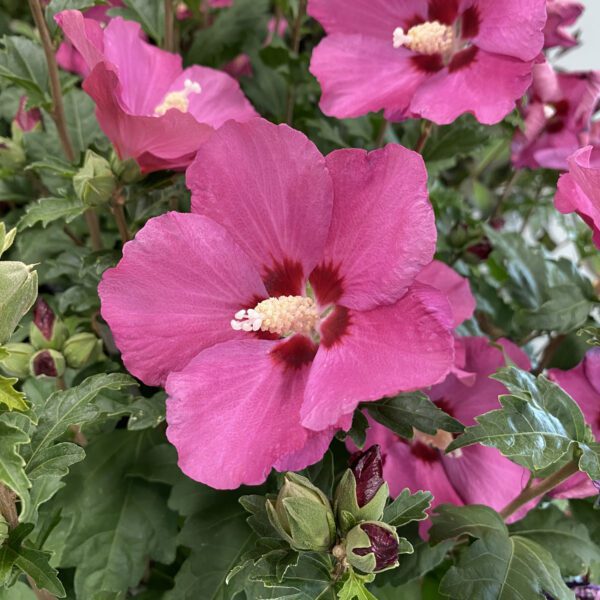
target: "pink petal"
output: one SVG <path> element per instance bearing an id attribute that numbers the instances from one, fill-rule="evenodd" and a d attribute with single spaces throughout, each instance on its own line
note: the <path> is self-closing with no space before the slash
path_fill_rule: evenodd
<path id="1" fill-rule="evenodd" d="M 454 320 L 454 327 L 458 327 L 463 322 L 469 319 L 473 316 L 476 306 L 476 301 L 472 293 L 468 279 L 461 276 L 450 267 L 440 261 L 434 260 L 419 273 L 416 280 L 422 283 L 428 285 L 437 289 L 446 295 L 450 303 L 452 309 Z"/>
<path id="2" fill-rule="evenodd" d="M 436 234 L 435 221 L 427 190 L 427 173 L 421 156 L 398 145 L 390 145 L 370 153 L 357 149 L 335 151 L 327 157 L 327 165 L 334 183 L 334 206 L 330 232 L 323 256 L 322 266 L 333 265 L 341 280 L 341 297 L 330 297 L 329 301 L 357 310 L 369 310 L 379 305 L 393 303 L 404 294 L 422 268 L 430 262 L 435 251 Z M 320 295 L 319 288 L 311 278 L 318 299 Z"/>
<path id="3" fill-rule="evenodd" d="M 397 120 L 411 116 L 409 108 L 413 96 L 416 90 L 430 75 L 417 68 L 410 58 L 412 53 L 404 48 L 394 49 L 392 41 L 359 35 L 334 34 L 325 37 L 313 51 L 310 67 L 310 71 L 319 81 L 322 91 L 320 106 L 325 114 L 339 118 L 350 118 L 385 109 L 386 118 Z"/>
<path id="4" fill-rule="evenodd" d="M 195 161 L 187 172 L 187 185 L 192 191 L 192 211 L 212 218 L 225 227 L 261 271 L 271 295 L 300 294 L 305 279 L 321 258 L 330 223 L 333 200 L 332 185 L 324 159 L 315 146 L 302 134 L 284 125 L 276 126 L 260 118 L 243 124 L 229 122 L 216 132 L 199 150 Z"/>
<path id="5" fill-rule="evenodd" d="M 256 112 L 243 93 L 237 81 L 229 75 L 221 71 L 200 66 L 192 66 L 184 71 L 171 85 L 169 91 L 184 89 L 184 80 L 188 79 L 201 85 L 201 94 L 192 94 L 189 98 L 189 112 L 201 123 L 205 123 L 217 129 L 230 119 L 242 122 L 258 116 Z"/>
<path id="6" fill-rule="evenodd" d="M 230 321 L 239 309 L 255 306 L 257 300 L 266 297 L 266 291 L 251 262 L 222 227 L 202 216 L 176 213 L 169 213 L 150 220 L 131 242 L 125 245 L 123 257 L 117 267 L 106 272 L 99 287 L 103 317 L 109 324 L 128 370 L 149 385 L 162 385 L 171 371 L 180 370 L 202 350 L 220 342 L 239 338 L 240 334 L 231 328 Z"/>
<path id="7" fill-rule="evenodd" d="M 544 32 L 545 34 L 545 48 L 560 46 L 567 48 L 577 45 L 577 39 L 569 32 L 567 28 L 575 23 L 584 10 L 584 5 L 573 0 L 548 0 L 548 18 Z"/>
<path id="8" fill-rule="evenodd" d="M 449 371 L 453 361 L 453 339 L 450 331 L 452 324 L 450 308 L 445 297 L 435 289 L 415 283 L 403 298 L 393 305 L 382 307 L 366 312 L 349 311 L 349 330 L 331 345 L 321 344 L 315 358 L 307 386 L 305 401 L 302 407 L 302 423 L 313 430 L 322 430 L 336 424 L 342 416 L 352 412 L 361 403 L 434 384 L 442 380 Z"/>
<path id="9" fill-rule="evenodd" d="M 544 42 L 544 28 L 546 24 L 546 0 L 499 0 L 476 0 L 476 4 L 480 17 L 480 26 L 478 36 L 474 39 L 474 43 L 483 50 L 527 61 L 535 59 L 542 50 Z"/>
<path id="10" fill-rule="evenodd" d="M 345 0 L 309 0 L 308 7 L 308 13 L 321 24 L 328 34 L 341 33 L 352 34 L 357 33 L 383 39 L 391 45 L 395 27 L 409 28 L 411 23 L 418 18 L 423 21 L 427 19 L 427 0 L 404 0 L 400 2 L 391 2 L 387 0 L 353 0 L 349 2 Z"/>
<path id="11" fill-rule="evenodd" d="M 265 480 L 273 466 L 283 458 L 301 450 L 308 441 L 308 432 L 300 424 L 299 414 L 308 368 L 284 369 L 280 363 L 273 360 L 270 354 L 278 342 L 259 340 L 247 340 L 223 343 L 201 352 L 183 371 L 169 375 L 166 388 L 169 395 L 167 403 L 167 436 L 179 452 L 179 466 L 189 477 L 218 489 L 236 488 L 242 484 L 257 485 Z M 293 461 L 294 468 L 306 467 L 309 462 Z M 310 451 L 306 460 L 314 462 L 318 455 Z M 327 447 L 321 444 L 319 451 Z"/>
<path id="12" fill-rule="evenodd" d="M 561 499 L 575 499 L 588 498 L 596 495 L 599 493 L 586 473 L 581 472 L 576 474 L 552 490 L 549 494 L 552 498 Z"/>
<path id="13" fill-rule="evenodd" d="M 104 59 L 104 43 L 103 41 L 104 33 L 100 23 L 93 19 L 86 19 L 80 11 L 74 10 L 66 10 L 55 15 L 55 20 L 62 30 L 66 37 L 74 47 L 81 57 L 88 70 L 91 70 L 96 64 Z"/>
<path id="14" fill-rule="evenodd" d="M 412 111 L 438 124 L 449 124 L 464 113 L 473 113 L 478 121 L 485 124 L 494 124 L 500 121 L 515 108 L 516 100 L 521 98 L 530 85 L 532 78 L 532 63 L 505 56 L 491 54 L 480 50 L 472 62 L 466 66 L 452 72 L 445 69 L 439 72 L 417 89 L 411 104 Z"/>

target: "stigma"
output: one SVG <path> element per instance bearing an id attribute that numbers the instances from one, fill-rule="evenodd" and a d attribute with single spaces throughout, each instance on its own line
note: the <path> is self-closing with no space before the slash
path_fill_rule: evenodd
<path id="1" fill-rule="evenodd" d="M 184 113 L 188 111 L 189 107 L 189 98 L 191 94 L 200 94 L 202 89 L 199 83 L 186 79 L 184 82 L 184 89 L 177 91 L 172 91 L 166 94 L 161 104 L 160 104 L 155 108 L 154 113 L 157 116 L 163 116 L 169 109 L 175 109 Z"/>
<path id="2" fill-rule="evenodd" d="M 404 47 L 417 53 L 428 55 L 439 54 L 447 54 L 452 51 L 454 43 L 454 33 L 452 27 L 442 24 L 437 21 L 423 23 L 410 28 L 406 34 L 401 27 L 395 29 L 393 35 L 393 44 L 394 48 Z"/>
<path id="3" fill-rule="evenodd" d="M 269 298 L 261 302 L 254 308 L 238 311 L 231 322 L 231 326 L 235 331 L 255 332 L 260 331 L 272 333 L 283 337 L 299 333 L 308 335 L 313 331 L 319 319 L 317 308 L 312 298 L 301 296 L 282 296 Z"/>
<path id="4" fill-rule="evenodd" d="M 435 435 L 430 435 L 414 429 L 414 434 L 413 439 L 438 450 L 444 452 L 454 439 L 453 435 L 449 432 L 444 431 L 440 429 L 437 430 Z M 462 449 L 457 449 L 447 455 L 453 458 L 459 458 L 462 454 Z"/>

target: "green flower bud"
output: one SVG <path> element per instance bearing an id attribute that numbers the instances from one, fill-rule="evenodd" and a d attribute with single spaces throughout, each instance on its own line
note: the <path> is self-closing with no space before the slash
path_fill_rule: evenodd
<path id="1" fill-rule="evenodd" d="M 143 175 L 138 164 L 134 159 L 120 160 L 116 154 L 112 152 L 110 159 L 110 164 L 113 171 L 121 183 L 127 184 L 134 183 L 142 179 Z"/>
<path id="2" fill-rule="evenodd" d="M 16 227 L 7 232 L 5 224 L 0 222 L 0 256 L 7 250 L 11 247 L 13 243 L 16 236 Z"/>
<path id="3" fill-rule="evenodd" d="M 299 550 L 328 551 L 334 543 L 336 531 L 334 518 L 330 503 L 326 496 L 306 478 L 293 473 L 287 473 L 284 478 L 284 483 L 275 501 L 267 500 L 266 508 L 271 523 L 278 532 L 294 549 Z"/>
<path id="4" fill-rule="evenodd" d="M 22 146 L 18 141 L 8 138 L 0 137 L 0 166 L 10 171 L 20 170 L 26 161 L 26 157 L 25 152 Z"/>
<path id="5" fill-rule="evenodd" d="M 65 371 L 65 359 L 61 353 L 53 349 L 45 349 L 37 351 L 31 358 L 29 364 L 31 376 L 40 377 L 44 376 L 49 377 L 59 377 L 63 375 Z"/>
<path id="6" fill-rule="evenodd" d="M 350 468 L 344 473 L 336 490 L 334 500 L 334 508 L 340 528 L 343 534 L 361 521 L 377 521 L 382 517 L 385 506 L 389 496 L 389 489 L 387 484 L 383 479 L 383 465 L 379 446 L 375 445 L 364 452 L 358 453 L 353 456 L 350 463 Z"/>
<path id="7" fill-rule="evenodd" d="M 91 333 L 79 333 L 69 338 L 66 342 L 63 349 L 63 353 L 68 365 L 73 368 L 82 368 L 98 360 L 102 353 L 102 341 Z"/>
<path id="8" fill-rule="evenodd" d="M 13 377 L 23 378 L 28 376 L 30 372 L 29 367 L 30 359 L 36 350 L 30 344 L 22 343 L 10 343 L 2 346 L 8 353 L 7 357 L 0 361 L 0 366 L 6 375 Z"/>
<path id="9" fill-rule="evenodd" d="M 360 524 L 351 529 L 348 534 L 345 543 L 346 558 L 351 566 L 365 573 L 378 573 L 398 566 L 398 557 L 400 546 L 399 538 L 394 527 L 382 522 L 371 521 Z"/>
<path id="10" fill-rule="evenodd" d="M 29 335 L 31 344 L 37 349 L 51 348 L 58 349 L 62 348 L 68 336 L 68 330 L 64 323 L 58 318 L 52 309 L 41 296 L 36 303 L 33 320 L 30 326 L 30 330 Z"/>
<path id="11" fill-rule="evenodd" d="M 37 274 L 31 267 L 19 262 L 0 262 L 0 344 L 8 340 L 22 318 L 32 306 L 37 296 L 38 279 Z"/>
<path id="12" fill-rule="evenodd" d="M 107 160 L 90 150 L 86 152 L 83 166 L 79 170 L 73 178 L 73 185 L 78 198 L 88 207 L 94 207 L 102 205 L 108 202 L 111 198 L 117 186 L 117 181 Z"/>

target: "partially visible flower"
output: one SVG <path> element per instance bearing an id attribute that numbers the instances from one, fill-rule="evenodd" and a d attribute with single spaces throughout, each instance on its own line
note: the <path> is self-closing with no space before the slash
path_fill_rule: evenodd
<path id="1" fill-rule="evenodd" d="M 545 168 L 567 170 L 567 158 L 580 147 L 585 135 L 589 133 L 592 126 L 591 119 L 600 99 L 600 71 L 564 73 L 555 71 L 548 62 L 534 66 L 534 76 L 529 101 L 524 110 L 525 130 L 517 132 L 514 138 L 512 150 L 513 162 L 517 168 Z"/>
<path id="2" fill-rule="evenodd" d="M 547 10 L 548 16 L 546 26 L 544 30 L 545 39 L 544 48 L 558 47 L 569 48 L 577 45 L 578 41 L 569 31 L 569 28 L 574 25 L 584 11 L 584 5 L 575 0 L 547 0 Z"/>
<path id="3" fill-rule="evenodd" d="M 63 349 L 63 353 L 68 365 L 73 368 L 82 368 L 90 364 L 99 359 L 102 354 L 102 341 L 91 333 L 82 332 L 74 335 L 67 340 Z"/>
<path id="4" fill-rule="evenodd" d="M 218 488 L 263 482 L 273 465 L 279 470 L 297 470 L 320 460 L 336 429 L 348 427 L 357 404 L 443 381 L 453 362 L 452 316 L 445 294 L 415 279 L 435 253 L 435 221 L 427 190 L 427 174 L 421 156 L 395 144 L 370 153 L 360 150 L 339 150 L 324 158 L 302 133 L 257 118 L 246 124 L 228 122 L 199 148 L 197 159 L 187 172 L 187 184 L 192 189 L 192 214 L 171 213 L 151 220 L 125 248 L 123 258 L 117 267 L 106 272 L 100 286 L 103 315 L 109 324 L 128 370 L 150 385 L 166 385 L 169 396 L 167 404 L 168 438 L 178 449 L 180 467 L 191 477 Z"/>
<path id="5" fill-rule="evenodd" d="M 36 108 L 26 110 L 27 96 L 21 96 L 19 102 L 17 113 L 15 114 L 14 121 L 23 132 L 28 132 L 35 128 L 41 122 L 41 112 Z"/>
<path id="6" fill-rule="evenodd" d="M 57 14 L 56 19 L 66 35 L 84 58 L 91 71 L 82 84 L 84 89 L 96 103 L 96 115 L 103 130 L 113 143 L 121 159 L 134 158 L 144 172 L 166 169 L 183 169 L 191 163 L 199 146 L 219 127 L 228 120 L 246 121 L 255 117 L 256 113 L 233 78 L 220 71 L 196 65 L 183 70 L 180 56 L 166 52 L 142 40 L 140 24 L 116 17 L 103 30 L 98 22 L 84 18 L 80 11 L 68 10 Z"/>
<path id="7" fill-rule="evenodd" d="M 568 158 L 569 172 L 560 176 L 558 188 L 555 198 L 555 207 L 562 213 L 577 213 L 593 231 L 593 240 L 596 247 L 600 248 L 600 147 L 585 146 Z"/>
<path id="8" fill-rule="evenodd" d="M 399 539 L 395 529 L 383 522 L 369 521 L 355 526 L 347 535 L 345 545 L 346 559 L 351 566 L 365 573 L 378 573 L 398 566 Z"/>
<path id="9" fill-rule="evenodd" d="M 309 0 L 308 13 L 323 25 L 327 35 L 313 52 L 310 69 L 320 82 L 322 90 L 321 107 L 326 114 L 340 118 L 356 117 L 383 109 L 386 118 L 393 121 L 419 116 L 440 124 L 448 124 L 464 113 L 472 113 L 482 123 L 490 124 L 499 122 L 511 111 L 530 85 L 533 64 L 543 48 L 546 17 L 546 0 L 472 0 L 465 2 L 454 0 L 406 0 L 402 1 L 344 0 Z"/>

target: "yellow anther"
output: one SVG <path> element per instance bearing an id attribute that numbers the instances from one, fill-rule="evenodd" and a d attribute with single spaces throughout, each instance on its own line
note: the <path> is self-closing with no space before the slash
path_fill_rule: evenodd
<path id="1" fill-rule="evenodd" d="M 169 109 L 175 109 L 185 113 L 189 108 L 189 96 L 192 94 L 197 94 L 201 93 L 201 85 L 186 78 L 183 90 L 168 92 L 164 98 L 162 103 L 157 106 L 154 111 L 155 115 L 160 116 L 164 115 Z"/>
<path id="2" fill-rule="evenodd" d="M 454 33 L 452 27 L 442 24 L 436 21 L 422 23 L 413 27 L 405 34 L 402 28 L 396 28 L 393 34 L 393 44 L 395 48 L 399 48 L 403 46 L 417 53 L 428 55 L 437 54 L 446 54 L 452 51 L 454 40 Z"/>

